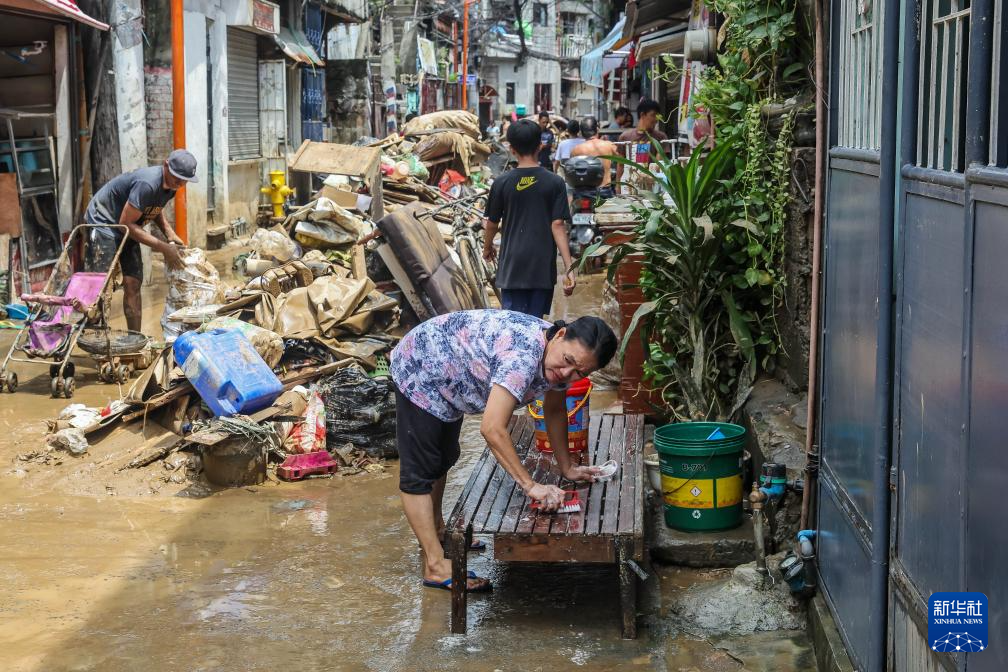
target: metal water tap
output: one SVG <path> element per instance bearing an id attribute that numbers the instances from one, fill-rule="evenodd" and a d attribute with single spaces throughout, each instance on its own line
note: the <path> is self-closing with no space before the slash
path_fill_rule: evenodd
<path id="1" fill-rule="evenodd" d="M 283 207 L 288 197 L 294 194 L 295 190 L 287 186 L 285 182 L 285 172 L 280 170 L 270 172 L 270 181 L 268 186 L 261 187 L 261 193 L 267 194 L 272 205 L 274 218 L 284 218 L 285 215 Z"/>
<path id="2" fill-rule="evenodd" d="M 766 562 L 765 542 L 763 531 L 763 505 L 767 498 L 767 494 L 761 491 L 757 482 L 753 482 L 751 491 L 749 495 L 749 500 L 752 506 L 756 555 L 756 561 L 757 571 L 760 576 L 761 582 L 760 589 L 766 588 L 769 573 Z"/>

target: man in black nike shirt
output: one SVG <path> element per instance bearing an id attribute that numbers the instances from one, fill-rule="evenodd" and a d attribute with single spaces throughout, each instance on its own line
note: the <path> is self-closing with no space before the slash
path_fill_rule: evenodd
<path id="1" fill-rule="evenodd" d="M 497 276 L 497 285 L 501 292 L 503 308 L 541 317 L 551 312 L 553 290 L 557 276 L 556 257 L 558 249 L 564 264 L 564 294 L 571 295 L 575 285 L 575 270 L 569 249 L 566 222 L 571 218 L 564 179 L 540 166 L 537 155 L 541 140 L 541 126 L 528 118 L 511 124 L 507 132 L 507 141 L 518 162 L 516 167 L 497 178 L 492 185 L 487 203 L 483 254 L 485 259 L 492 260 L 496 253 L 493 243 L 497 230 L 501 230 L 501 242 Z"/>

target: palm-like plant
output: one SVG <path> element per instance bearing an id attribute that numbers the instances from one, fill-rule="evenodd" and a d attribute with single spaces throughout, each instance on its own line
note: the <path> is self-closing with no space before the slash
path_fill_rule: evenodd
<path id="1" fill-rule="evenodd" d="M 728 212 L 717 204 L 723 201 L 724 180 L 734 168 L 734 150 L 727 142 L 706 153 L 696 150 L 684 165 L 670 160 L 657 148 L 657 161 L 648 167 L 618 156 L 610 159 L 636 169 L 651 172 L 662 189 L 660 193 L 644 193 L 645 205 L 635 208 L 637 223 L 633 240 L 612 246 L 608 274 L 611 282 L 620 263 L 630 255 L 642 257 L 641 287 L 646 300 L 635 313 L 620 348 L 621 358 L 638 323 L 647 354 L 644 373 L 654 387 L 659 390 L 673 415 L 681 419 L 729 419 L 747 399 L 756 372 L 756 354 L 750 326 L 759 322 L 744 306 L 765 305 L 759 283 L 745 282 L 746 256 L 738 254 L 739 249 L 761 238 L 759 227 L 745 220 L 720 221 Z M 598 249 L 588 248 L 585 259 Z"/>

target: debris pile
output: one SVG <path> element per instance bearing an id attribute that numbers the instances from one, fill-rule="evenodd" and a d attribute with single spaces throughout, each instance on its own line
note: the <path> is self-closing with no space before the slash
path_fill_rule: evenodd
<path id="1" fill-rule="evenodd" d="M 168 296 L 161 322 L 166 345 L 152 346 L 137 380 L 121 390 L 122 399 L 101 410 L 74 404 L 49 423 L 48 449 L 22 455 L 22 461 L 50 463 L 85 453 L 115 425 L 156 422 L 171 433 L 166 439 L 134 449 L 117 469 L 137 469 L 161 462 L 167 483 L 184 483 L 200 474 L 216 485 L 250 485 L 277 476 L 285 479 L 381 472 L 384 459 L 396 457 L 394 389 L 388 376 L 388 354 L 407 327 L 437 314 L 488 305 L 487 286 L 493 284 L 493 270 L 482 261 L 482 166 L 491 150 L 482 142 L 476 116 L 465 112 L 444 112 L 415 118 L 397 135 L 362 147 L 305 141 L 288 165 L 310 188 L 303 205 L 290 207 L 250 236 L 250 251 L 234 258 L 240 281 L 224 280 L 200 249 L 187 250 L 182 268 L 168 270 Z M 119 361 L 111 352 L 107 367 L 114 372 Z M 124 383 L 129 373 L 107 378 Z"/>

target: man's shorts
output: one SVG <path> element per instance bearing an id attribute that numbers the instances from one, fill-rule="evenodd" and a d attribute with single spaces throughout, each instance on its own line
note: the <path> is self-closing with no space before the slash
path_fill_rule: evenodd
<path id="1" fill-rule="evenodd" d="M 551 313 L 554 287 L 538 289 L 500 289 L 503 309 L 522 313 L 540 318 Z"/>
<path id="2" fill-rule="evenodd" d="M 459 438 L 463 419 L 447 423 L 415 405 L 397 389 L 396 394 L 396 437 L 400 467 L 400 490 L 406 494 L 431 494 L 434 482 L 445 476 L 460 457 Z"/>
<path id="3" fill-rule="evenodd" d="M 87 241 L 85 253 L 85 269 L 89 272 L 96 272 L 107 273 L 114 269 L 110 268 L 121 239 L 114 235 L 108 235 L 97 229 L 89 228 L 87 234 Z M 125 244 L 118 261 L 124 277 L 132 277 L 142 282 L 143 276 L 143 266 L 140 247 L 136 240 L 128 239 Z"/>

